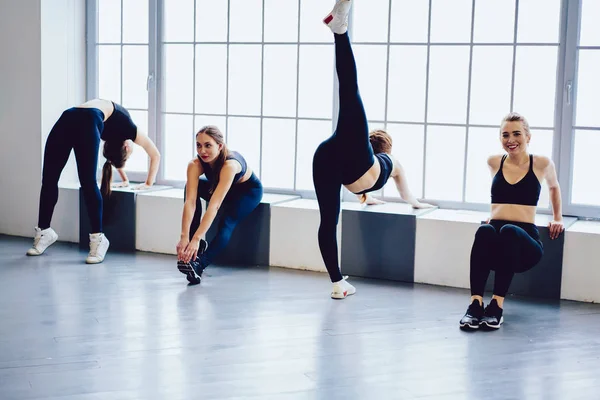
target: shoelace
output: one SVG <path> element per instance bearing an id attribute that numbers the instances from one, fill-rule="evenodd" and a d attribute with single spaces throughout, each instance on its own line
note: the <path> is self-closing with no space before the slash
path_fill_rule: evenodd
<path id="1" fill-rule="evenodd" d="M 491 304 L 487 306 L 484 312 L 484 316 L 491 317 L 497 317 L 499 313 L 499 308 L 498 306 L 494 304 Z"/>
<path id="2" fill-rule="evenodd" d="M 472 304 L 468 307 L 467 314 L 473 316 L 479 316 L 483 315 L 483 312 L 481 312 L 481 307 L 478 303 L 476 304 Z"/>
<path id="3" fill-rule="evenodd" d="M 97 256 L 98 247 L 100 243 L 100 241 L 90 241 L 90 256 L 94 257 Z"/>

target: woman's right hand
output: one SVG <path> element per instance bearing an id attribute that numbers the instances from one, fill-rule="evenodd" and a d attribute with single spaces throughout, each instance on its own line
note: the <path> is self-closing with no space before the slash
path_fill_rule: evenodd
<path id="1" fill-rule="evenodd" d="M 123 181 L 125 182 L 114 183 L 110 186 L 113 188 L 117 188 L 128 187 L 129 185 L 129 181 Z"/>
<path id="2" fill-rule="evenodd" d="M 182 236 L 176 247 L 178 259 L 178 261 L 182 261 L 184 257 L 184 254 L 185 250 L 189 243 L 189 239 L 187 237 L 183 236 Z"/>
<path id="3" fill-rule="evenodd" d="M 365 202 L 366 205 L 376 205 L 385 204 L 386 202 L 382 200 L 377 199 L 371 196 L 367 196 L 367 198 Z"/>

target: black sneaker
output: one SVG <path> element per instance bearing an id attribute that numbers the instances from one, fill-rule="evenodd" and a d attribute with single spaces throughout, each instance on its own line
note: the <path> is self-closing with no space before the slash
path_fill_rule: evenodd
<path id="1" fill-rule="evenodd" d="M 460 328 L 468 330 L 471 329 L 478 329 L 480 325 L 480 321 L 484 314 L 484 309 L 482 304 L 475 298 L 468 308 L 466 313 L 460 321 Z"/>
<path id="2" fill-rule="evenodd" d="M 497 301 L 493 298 L 485 309 L 483 318 L 481 320 L 480 325 L 483 327 L 493 329 L 499 329 L 501 324 L 503 323 L 503 310 L 498 305 Z"/>
<path id="3" fill-rule="evenodd" d="M 192 261 L 188 263 L 183 261 L 178 261 L 177 264 L 178 269 L 181 273 L 185 274 L 187 279 L 189 283 L 195 285 L 201 283 L 201 279 L 202 273 L 204 269 L 199 261 L 200 256 L 205 252 L 208 247 L 208 242 L 203 239 L 200 239 L 199 247 L 196 260 Z"/>

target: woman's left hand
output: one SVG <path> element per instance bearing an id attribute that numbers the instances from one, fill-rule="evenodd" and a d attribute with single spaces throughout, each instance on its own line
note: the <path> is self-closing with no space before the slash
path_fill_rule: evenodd
<path id="1" fill-rule="evenodd" d="M 426 203 L 425 203 L 420 202 L 414 205 L 413 204 L 413 208 L 417 209 L 421 209 L 432 208 L 436 206 Z"/>
<path id="2" fill-rule="evenodd" d="M 196 260 L 197 254 L 199 247 L 199 239 L 193 238 L 192 239 L 188 244 L 185 249 L 183 253 L 184 254 L 183 261 L 188 263 L 192 260 Z"/>
<path id="3" fill-rule="evenodd" d="M 564 225 L 562 220 L 551 220 L 548 225 L 550 238 L 554 239 L 558 238 L 560 234 L 564 231 Z"/>
<path id="4" fill-rule="evenodd" d="M 133 190 L 146 190 L 152 187 L 152 185 L 149 185 L 145 183 L 141 183 L 141 184 L 136 185 L 131 188 Z"/>

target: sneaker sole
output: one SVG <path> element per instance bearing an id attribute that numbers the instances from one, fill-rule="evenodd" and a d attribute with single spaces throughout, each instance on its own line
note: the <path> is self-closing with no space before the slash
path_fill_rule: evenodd
<path id="1" fill-rule="evenodd" d="M 501 317 L 500 321 L 497 325 L 493 324 L 490 324 L 486 322 L 482 322 L 480 323 L 480 327 L 487 329 L 493 329 L 495 330 L 500 328 L 503 323 L 503 317 Z"/>
<path id="2" fill-rule="evenodd" d="M 177 263 L 177 267 L 180 272 L 185 275 L 187 279 L 190 284 L 198 284 L 201 282 L 201 278 L 194 270 L 189 263 L 186 263 L 182 261 L 178 261 Z"/>
<path id="3" fill-rule="evenodd" d="M 460 329 L 467 330 L 476 330 L 480 328 L 480 325 L 473 325 L 466 323 L 464 324 L 460 324 Z"/>
<path id="4" fill-rule="evenodd" d="M 331 293 L 331 298 L 334 299 L 344 299 L 349 296 L 353 295 L 356 292 L 350 293 L 346 291 L 347 292 L 341 293 Z"/>
<path id="5" fill-rule="evenodd" d="M 87 260 L 85 261 L 87 265 L 88 264 L 98 264 L 102 263 L 104 259 L 97 261 L 91 261 Z"/>

